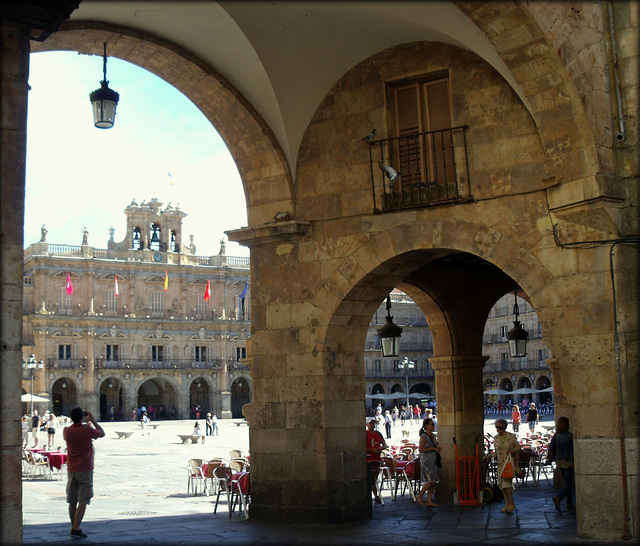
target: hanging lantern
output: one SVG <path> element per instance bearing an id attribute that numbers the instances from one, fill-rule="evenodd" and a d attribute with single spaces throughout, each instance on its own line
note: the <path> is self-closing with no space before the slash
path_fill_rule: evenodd
<path id="1" fill-rule="evenodd" d="M 519 311 L 517 300 L 516 292 L 514 292 L 514 301 L 515 299 L 514 311 L 515 317 L 514 326 L 506 335 L 508 342 L 510 354 L 511 357 L 522 357 L 526 356 L 526 351 L 528 339 L 528 333 L 522 326 L 518 319 Z"/>
<path id="2" fill-rule="evenodd" d="M 387 297 L 387 313 L 386 322 L 384 326 L 377 331 L 380 338 L 382 347 L 382 356 L 386 357 L 399 356 L 399 339 L 402 332 L 402 328 L 394 324 L 392 320 L 393 318 L 390 314 L 391 304 L 389 294 Z"/>
<path id="3" fill-rule="evenodd" d="M 103 67 L 103 79 L 101 82 L 101 87 L 90 94 L 90 100 L 92 104 L 94 122 L 94 126 L 98 128 L 105 129 L 112 128 L 115 121 L 116 109 L 119 99 L 119 94 L 108 87 L 107 70 L 106 41 L 104 44 Z"/>

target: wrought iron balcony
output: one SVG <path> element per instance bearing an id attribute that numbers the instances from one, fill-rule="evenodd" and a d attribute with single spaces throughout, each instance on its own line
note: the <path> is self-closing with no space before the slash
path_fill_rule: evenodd
<path id="1" fill-rule="evenodd" d="M 199 361 L 192 359 L 167 359 L 163 360 L 135 359 L 130 358 L 114 360 L 108 360 L 104 358 L 97 358 L 95 364 L 96 369 L 142 369 L 146 370 L 155 369 L 161 370 L 184 369 L 199 370 L 197 369 L 208 370 L 221 370 L 225 367 L 223 359 L 215 359 L 204 361 Z"/>
<path id="2" fill-rule="evenodd" d="M 466 138 L 466 125 L 433 131 L 418 132 L 387 139 L 372 141 L 369 147 L 370 167 L 374 212 L 384 212 L 462 202 L 466 202 L 472 199 L 470 185 Z M 392 167 L 401 175 L 392 183 L 379 167 L 381 163 Z"/>

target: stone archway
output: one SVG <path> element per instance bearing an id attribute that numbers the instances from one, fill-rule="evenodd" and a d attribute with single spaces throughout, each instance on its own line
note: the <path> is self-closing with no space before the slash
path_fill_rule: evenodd
<path id="1" fill-rule="evenodd" d="M 80 385 L 77 381 L 72 378 L 67 376 L 56 378 L 56 380 L 51 387 L 52 399 L 52 411 L 57 416 L 69 416 L 71 409 L 80 405 L 79 396 L 81 394 Z"/>
<path id="2" fill-rule="evenodd" d="M 100 419 L 104 421 L 111 421 L 122 420 L 129 417 L 125 404 L 126 397 L 125 388 L 125 383 L 117 376 L 107 376 L 102 379 L 97 390 L 99 393 L 99 403 Z"/>
<path id="3" fill-rule="evenodd" d="M 295 217 L 295 205 L 292 196 L 292 182 L 290 170 L 282 152 L 271 130 L 251 105 L 215 69 L 176 45 L 149 34 L 116 25 L 87 21 L 68 21 L 61 26 L 59 30 L 45 41 L 40 43 L 32 43 L 31 52 L 56 51 L 75 51 L 86 54 L 102 55 L 102 42 L 109 42 L 109 55 L 129 62 L 146 69 L 168 82 L 190 99 L 213 125 L 224 140 L 239 170 L 244 188 L 247 205 L 247 216 L 249 225 L 260 225 L 273 222 L 276 215 L 286 210 L 291 218 Z M 261 176 L 255 177 L 256 165 L 260 165 Z M 265 183 L 271 190 L 267 193 L 261 189 Z"/>

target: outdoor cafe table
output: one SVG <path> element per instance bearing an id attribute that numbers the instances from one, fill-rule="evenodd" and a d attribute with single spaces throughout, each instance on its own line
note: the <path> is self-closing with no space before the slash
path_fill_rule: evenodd
<path id="1" fill-rule="evenodd" d="M 42 451 L 41 454 L 47 456 L 50 468 L 53 469 L 53 468 L 61 470 L 63 464 L 66 464 L 68 461 L 68 453 L 64 453 L 59 451 Z"/>

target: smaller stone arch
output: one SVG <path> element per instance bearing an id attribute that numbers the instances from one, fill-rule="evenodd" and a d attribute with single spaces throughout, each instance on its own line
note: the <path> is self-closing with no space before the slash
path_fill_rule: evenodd
<path id="1" fill-rule="evenodd" d="M 73 374 L 58 376 L 52 380 L 48 391 L 51 392 L 52 406 L 53 413 L 58 416 L 69 416 L 71 409 L 80 405 L 80 398 L 84 393 L 84 387 L 82 382 Z"/>
<path id="2" fill-rule="evenodd" d="M 231 394 L 231 410 L 233 419 L 243 417 L 242 407 L 246 404 L 250 404 L 252 397 L 252 387 L 251 378 L 246 374 L 242 373 L 235 376 L 231 381 L 229 386 L 229 390 Z"/>

